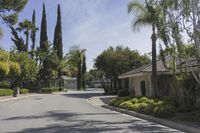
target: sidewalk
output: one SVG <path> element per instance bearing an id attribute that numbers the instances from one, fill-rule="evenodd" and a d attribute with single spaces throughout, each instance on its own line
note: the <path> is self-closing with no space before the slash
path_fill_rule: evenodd
<path id="1" fill-rule="evenodd" d="M 43 94 L 31 93 L 27 93 L 29 94 L 20 94 L 20 95 L 16 97 L 10 96 L 1 96 L 0 98 L 0 102 L 3 102 L 15 100 L 26 98 L 34 96 L 38 96 Z"/>
<path id="2" fill-rule="evenodd" d="M 119 112 L 125 114 L 135 117 L 139 118 L 153 122 L 169 127 L 186 132 L 191 133 L 198 133 L 200 132 L 200 128 L 198 128 L 179 123 L 167 120 L 158 118 L 152 116 L 146 115 L 139 113 L 131 111 L 124 109 L 119 108 L 111 106 L 108 105 L 109 101 L 110 100 L 116 96 L 101 96 L 99 97 L 93 97 L 88 99 L 89 102 L 94 105 L 97 106 L 105 108 Z"/>

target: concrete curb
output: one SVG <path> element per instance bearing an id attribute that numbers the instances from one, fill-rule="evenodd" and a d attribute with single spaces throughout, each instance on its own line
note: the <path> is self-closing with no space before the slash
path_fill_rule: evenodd
<path id="1" fill-rule="evenodd" d="M 23 96 L 13 97 L 9 97 L 4 99 L 0 99 L 0 103 L 3 102 L 11 101 L 16 100 L 27 98 L 35 96 L 38 96 L 42 94 L 30 94 L 28 95 L 23 95 L 25 96 L 21 95 Z"/>
<path id="2" fill-rule="evenodd" d="M 198 133 L 200 132 L 199 129 L 192 127 L 181 124 L 166 120 L 157 118 L 150 116 L 135 112 L 124 109 L 119 108 L 107 105 L 103 105 L 100 107 L 103 107 L 107 109 L 113 110 L 121 113 L 127 114 L 131 116 L 140 118 L 146 120 L 160 124 L 165 126 L 179 130 L 184 132 L 193 133 Z"/>

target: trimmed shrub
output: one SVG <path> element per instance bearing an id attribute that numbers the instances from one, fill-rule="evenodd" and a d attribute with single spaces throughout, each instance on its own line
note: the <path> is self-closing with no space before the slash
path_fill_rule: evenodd
<path id="1" fill-rule="evenodd" d="M 124 102 L 119 105 L 120 108 L 127 109 L 131 106 L 132 106 L 132 105 L 131 101 L 126 101 Z"/>
<path id="2" fill-rule="evenodd" d="M 179 105 L 175 97 L 172 97 L 169 96 L 162 98 L 162 101 L 166 104 L 170 104 L 176 106 L 178 106 Z"/>
<path id="3" fill-rule="evenodd" d="M 64 91 L 64 88 L 63 87 L 59 87 L 59 91 Z"/>
<path id="4" fill-rule="evenodd" d="M 29 90 L 24 88 L 23 88 L 21 89 L 20 90 L 20 94 L 25 94 L 29 93 Z"/>
<path id="5" fill-rule="evenodd" d="M 165 118 L 174 116 L 176 112 L 175 107 L 173 105 L 165 104 L 157 104 L 157 105 L 154 109 L 154 116 L 162 118 Z"/>
<path id="6" fill-rule="evenodd" d="M 118 96 L 121 97 L 129 96 L 129 94 L 128 90 L 122 89 L 118 91 Z"/>
<path id="7" fill-rule="evenodd" d="M 138 102 L 138 99 L 137 98 L 133 98 L 132 100 L 131 98 L 131 103 L 134 104 Z"/>
<path id="8" fill-rule="evenodd" d="M 45 93 L 49 93 L 58 92 L 59 90 L 59 88 L 55 87 L 51 87 L 53 88 L 42 88 L 42 92 Z"/>
<path id="9" fill-rule="evenodd" d="M 110 105 L 121 108 L 126 109 L 140 113 L 143 113 L 149 115 L 154 115 L 156 117 L 165 118 L 174 116 L 176 112 L 175 107 L 174 105 L 170 104 L 171 102 L 157 100 L 149 99 L 145 97 L 140 98 L 133 98 L 134 99 L 126 98 L 115 98 L 111 100 Z"/>
<path id="10" fill-rule="evenodd" d="M 114 107 L 119 107 L 120 104 L 126 101 L 130 100 L 130 98 L 129 97 L 126 97 L 122 98 L 115 98 L 110 101 L 109 105 L 116 106 Z"/>
<path id="11" fill-rule="evenodd" d="M 113 102 L 115 103 L 113 104 L 115 107 L 119 107 L 120 104 L 126 101 L 127 100 L 121 99 L 119 99 Z"/>
<path id="12" fill-rule="evenodd" d="M 148 103 L 149 100 L 151 100 L 146 97 L 141 97 L 143 98 L 139 98 L 138 103 Z"/>
<path id="13" fill-rule="evenodd" d="M 14 91 L 11 89 L 0 89 L 0 96 L 8 96 L 13 95 Z"/>
<path id="14" fill-rule="evenodd" d="M 155 114 L 154 113 L 154 108 L 156 107 L 155 103 L 150 103 L 152 104 L 148 104 L 148 105 L 144 110 L 144 114 L 151 115 Z"/>
<path id="15" fill-rule="evenodd" d="M 140 112 L 138 113 L 144 112 L 144 109 L 149 105 L 146 103 L 135 103 L 137 104 L 132 104 L 134 105 L 129 108 L 129 109 L 133 111 Z"/>
<path id="16" fill-rule="evenodd" d="M 139 105 L 137 102 L 136 104 L 132 104 L 128 109 L 132 111 L 136 111 Z"/>
<path id="17" fill-rule="evenodd" d="M 11 88 L 11 82 L 7 81 L 4 81 L 0 82 L 0 88 Z"/>

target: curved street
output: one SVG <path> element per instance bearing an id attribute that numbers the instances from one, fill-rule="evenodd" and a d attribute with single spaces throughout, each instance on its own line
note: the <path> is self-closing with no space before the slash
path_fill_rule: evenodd
<path id="1" fill-rule="evenodd" d="M 36 96 L 17 100 L 5 102 L 0 102 L 0 111 L 1 109 L 0 118 L 0 132 L 3 133 L 66 133 L 134 133 L 148 133 L 157 132 L 168 133 L 170 132 L 177 133 L 181 132 L 164 126 L 133 117 L 125 115 L 115 112 L 99 107 L 93 105 L 88 102 L 87 99 L 94 96 L 98 96 L 102 95 L 103 91 L 99 90 L 91 91 L 93 90 L 84 91 L 70 91 L 66 93 L 48 94 L 41 94 L 40 96 Z"/>

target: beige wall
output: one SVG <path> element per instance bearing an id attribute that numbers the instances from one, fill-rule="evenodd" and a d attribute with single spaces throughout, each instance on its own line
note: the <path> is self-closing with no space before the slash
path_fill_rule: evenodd
<path id="1" fill-rule="evenodd" d="M 146 75 L 148 74 L 145 75 L 134 77 L 129 78 L 129 87 L 130 89 L 134 89 L 135 91 L 135 95 L 137 96 L 141 96 L 141 92 L 140 83 L 141 81 L 145 81 L 146 95 L 146 96 L 151 97 L 153 93 L 152 94 L 151 85 L 151 80 L 150 75 Z"/>

